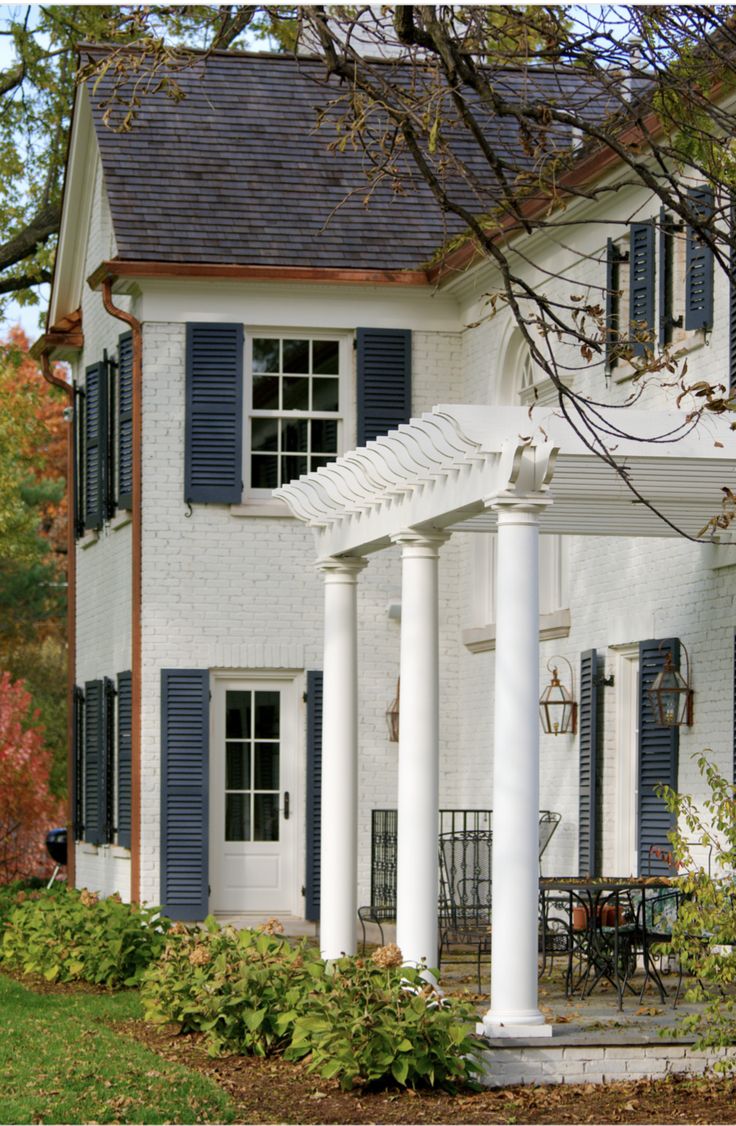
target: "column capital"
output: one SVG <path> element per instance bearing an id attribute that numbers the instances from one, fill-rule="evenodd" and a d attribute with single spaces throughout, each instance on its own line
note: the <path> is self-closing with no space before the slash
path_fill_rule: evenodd
<path id="1" fill-rule="evenodd" d="M 329 556 L 318 560 L 315 565 L 316 569 L 322 572 L 326 581 L 356 582 L 359 573 L 367 566 L 367 561 L 364 557 L 346 556 Z"/>
<path id="2" fill-rule="evenodd" d="M 552 503 L 552 498 L 539 494 L 517 495 L 499 494 L 483 498 L 484 508 L 496 510 L 499 523 L 513 519 L 519 520 L 523 522 L 536 523 L 541 512 Z"/>
<path id="3" fill-rule="evenodd" d="M 437 555 L 440 547 L 450 539 L 451 533 L 438 529 L 425 532 L 411 529 L 390 536 L 392 543 L 401 546 L 404 553 L 409 553 L 412 549 L 416 549 L 416 554 L 422 554 Z"/>

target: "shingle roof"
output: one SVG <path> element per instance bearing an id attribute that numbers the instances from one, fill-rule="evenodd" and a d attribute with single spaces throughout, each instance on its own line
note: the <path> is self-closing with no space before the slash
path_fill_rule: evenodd
<path id="1" fill-rule="evenodd" d="M 216 53 L 176 76 L 185 96 L 177 103 L 163 93 L 144 97 L 137 120 L 130 132 L 115 132 L 102 121 L 107 82 L 90 95 L 120 259 L 148 261 L 349 268 L 412 269 L 426 263 L 447 238 L 463 229 L 457 218 L 444 216 L 430 191 L 403 159 L 400 191 L 386 179 L 370 194 L 367 157 L 348 145 L 343 152 L 329 151 L 337 136 L 329 104 L 339 93 L 337 82 L 324 83 L 324 62 L 283 56 Z M 494 202 L 487 167 L 470 139 L 458 125 L 452 144 L 475 164 L 476 184 L 462 187 L 468 205 L 485 211 Z M 486 121 L 487 133 L 498 146 L 508 143 L 508 124 L 489 117 Z M 550 97 L 559 96 L 559 78 L 535 76 L 535 84 L 548 87 Z M 512 84 L 517 89 L 529 79 L 517 74 Z M 327 108 L 326 119 L 317 127 L 319 110 Z"/>

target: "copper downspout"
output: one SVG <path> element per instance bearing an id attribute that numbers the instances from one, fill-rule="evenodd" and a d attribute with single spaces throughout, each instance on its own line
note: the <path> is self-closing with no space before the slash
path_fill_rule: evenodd
<path id="1" fill-rule="evenodd" d="M 74 416 L 74 389 L 72 385 L 54 375 L 51 369 L 48 349 L 44 349 L 40 357 L 42 375 L 47 382 L 65 392 L 72 408 L 72 417 L 68 423 L 67 440 L 67 494 L 68 516 L 67 543 L 67 739 L 67 768 L 68 788 L 67 811 L 67 874 L 68 886 L 73 887 L 75 879 L 74 814 L 74 793 L 71 781 L 74 775 L 75 739 L 73 701 L 75 681 L 76 649 L 76 548 L 74 518 L 75 503 L 74 492 L 74 449 L 73 438 Z"/>
<path id="2" fill-rule="evenodd" d="M 131 902 L 136 903 L 140 901 L 141 797 L 141 671 L 142 649 L 141 640 L 142 571 L 142 324 L 131 314 L 112 304 L 112 277 L 106 277 L 102 283 L 103 305 L 108 314 L 122 321 L 130 327 L 132 333 L 133 355 L 132 392 L 132 473 L 133 479 L 131 524 L 132 528 L 131 563 L 132 616 L 131 627 L 131 703 L 132 707 L 131 738 L 131 881 L 130 892 Z"/>

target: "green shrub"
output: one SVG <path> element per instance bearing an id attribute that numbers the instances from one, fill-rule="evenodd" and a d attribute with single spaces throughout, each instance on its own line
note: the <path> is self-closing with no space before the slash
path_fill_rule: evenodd
<path id="1" fill-rule="evenodd" d="M 308 1068 L 328 1079 L 336 1078 L 345 1090 L 357 1084 L 378 1084 L 391 1080 L 402 1086 L 436 1086 L 452 1090 L 470 1083 L 479 1069 L 477 1041 L 471 1036 L 476 1017 L 473 1008 L 442 998 L 418 970 L 394 965 L 382 965 L 360 958 L 345 958 L 326 966 L 320 989 L 308 997 L 302 1011 L 296 1016 L 290 1046 L 285 1050 L 285 1058 L 295 1060 L 309 1057 Z"/>
<path id="2" fill-rule="evenodd" d="M 22 894 L 7 918 L 0 948 L 0 963 L 25 973 L 39 973 L 50 981 L 83 980 L 115 988 L 137 984 L 146 966 L 157 958 L 164 948 L 166 931 L 171 924 L 154 908 L 144 908 L 123 904 L 117 896 L 100 899 L 88 890 L 55 888 Z"/>
<path id="3" fill-rule="evenodd" d="M 676 1031 L 683 1035 L 696 1036 L 696 1048 L 703 1050 L 736 1044 L 736 1002 L 732 988 L 736 980 L 736 898 L 734 894 L 734 871 L 736 867 L 736 789 L 702 753 L 695 757 L 699 771 L 708 784 L 709 796 L 699 805 L 688 795 L 679 794 L 664 786 L 659 791 L 669 810 L 675 814 L 676 828 L 670 837 L 674 862 L 682 873 L 676 881 L 683 895 L 672 930 L 671 945 L 664 951 L 676 954 L 684 972 L 693 976 L 685 999 L 702 1003 L 700 1009 L 681 1017 Z M 694 846 L 709 850 L 711 859 L 709 867 L 696 863 L 692 854 Z M 713 1065 L 718 1069 L 731 1069 L 736 1061 L 721 1061 Z"/>
<path id="4" fill-rule="evenodd" d="M 204 931 L 175 924 L 160 960 L 148 969 L 141 990 L 147 1019 L 160 1023 L 176 1020 L 184 1031 L 205 1032 L 210 1054 L 231 1051 L 264 1056 L 288 1043 L 292 1022 L 283 1018 L 285 1014 L 296 1009 L 323 973 L 318 953 L 304 943 L 295 948 L 277 935 L 228 927 L 221 929 L 212 917 L 206 919 Z"/>
<path id="5" fill-rule="evenodd" d="M 20 879 L 0 886 L 0 937 L 10 913 L 17 904 L 24 901 L 29 892 L 37 892 L 46 887 L 47 880 L 37 877 L 31 877 L 27 879 Z"/>
<path id="6" fill-rule="evenodd" d="M 346 1090 L 358 1083 L 392 1083 L 402 1085 L 456 1087 L 471 1081 L 477 1066 L 471 1027 L 474 1016 L 472 1009 L 442 1000 L 417 971 L 399 967 L 400 953 L 390 946 L 388 958 L 379 950 L 372 960 L 348 957 L 326 966 L 315 950 L 303 942 L 295 947 L 273 934 L 219 927 L 213 919 L 207 919 L 204 930 L 193 930 L 175 923 L 161 959 L 146 972 L 141 994 L 148 1019 L 158 1022 L 176 1021 L 183 1031 L 203 1031 L 211 1054 L 228 1051 L 262 1055 L 282 1051 L 287 1059 L 306 1060 L 308 1068 L 327 1078 L 336 1078 Z"/>

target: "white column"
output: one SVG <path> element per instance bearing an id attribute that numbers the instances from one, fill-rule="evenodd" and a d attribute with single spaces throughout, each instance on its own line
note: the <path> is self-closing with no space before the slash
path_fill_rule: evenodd
<path id="1" fill-rule="evenodd" d="M 539 700 L 538 518 L 541 507 L 532 501 L 498 501 L 494 503 L 498 516 L 497 554 L 493 821 L 491 1008 L 483 1019 L 482 1030 L 488 1035 L 552 1035 L 538 1007 L 538 918 Z"/>
<path id="2" fill-rule="evenodd" d="M 320 945 L 323 958 L 330 959 L 356 952 L 357 870 L 357 732 L 358 728 L 357 621 L 357 576 L 366 561 L 359 558 L 336 558 L 319 561 L 318 566 L 323 572 L 325 587 L 322 748 Z"/>
<path id="3" fill-rule="evenodd" d="M 438 569 L 439 547 L 449 537 L 444 533 L 423 535 L 407 533 L 393 538 L 402 548 L 402 597 L 401 618 L 399 768 L 398 773 L 397 918 L 396 941 L 407 964 L 417 964 L 423 959 L 433 967 L 437 959 L 439 748 L 439 674 Z"/>

